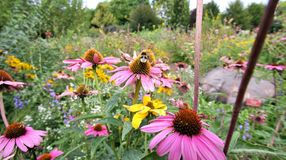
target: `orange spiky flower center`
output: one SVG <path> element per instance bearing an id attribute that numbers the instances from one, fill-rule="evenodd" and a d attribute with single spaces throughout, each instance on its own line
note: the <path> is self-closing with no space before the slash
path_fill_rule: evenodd
<path id="1" fill-rule="evenodd" d="M 45 153 L 42 155 L 41 156 L 39 159 L 40 160 L 51 160 L 52 158 L 52 157 L 49 153 Z"/>
<path id="2" fill-rule="evenodd" d="M 176 132 L 179 132 L 180 134 L 190 136 L 190 137 L 194 135 L 198 135 L 201 131 L 202 125 L 199 117 L 195 111 L 188 109 L 182 109 L 180 110 L 175 115 L 175 117 L 173 121 L 173 126 Z"/>
<path id="3" fill-rule="evenodd" d="M 83 60 L 84 58 L 85 60 L 90 62 L 93 63 L 94 63 L 94 57 L 96 56 L 98 60 L 98 61 L 102 61 L 103 59 L 103 58 L 102 54 L 98 51 L 94 49 L 91 49 L 87 50 L 84 54 Z"/>
<path id="4" fill-rule="evenodd" d="M 88 94 L 89 92 L 89 91 L 88 87 L 84 85 L 81 85 L 77 88 L 76 93 L 76 94 L 80 96 L 84 96 Z"/>
<path id="5" fill-rule="evenodd" d="M 95 124 L 97 125 L 93 126 L 93 129 L 96 131 L 102 131 L 103 129 L 102 125 L 100 124 Z"/>
<path id="6" fill-rule="evenodd" d="M 9 74 L 5 71 L 4 70 L 0 70 L 0 81 L 14 81 L 12 77 L 9 75 L 11 74 Z"/>
<path id="7" fill-rule="evenodd" d="M 26 132 L 26 130 L 24 124 L 18 122 L 16 123 L 10 124 L 6 129 L 4 133 L 4 135 L 5 137 L 10 139 L 15 138 L 17 138 L 25 134 Z"/>
<path id="8" fill-rule="evenodd" d="M 138 56 L 129 66 L 132 72 L 136 74 L 142 74 L 149 75 L 151 69 L 151 65 L 149 61 L 149 59 L 147 55 L 148 54 L 142 54 Z"/>

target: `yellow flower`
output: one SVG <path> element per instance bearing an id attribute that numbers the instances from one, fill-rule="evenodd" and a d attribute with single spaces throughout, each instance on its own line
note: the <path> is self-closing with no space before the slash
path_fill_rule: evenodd
<path id="1" fill-rule="evenodd" d="M 164 93 L 170 96 L 172 95 L 173 91 L 172 89 L 168 87 L 164 87 L 160 86 L 157 91 L 157 93 Z"/>
<path id="2" fill-rule="evenodd" d="M 15 69 L 17 71 L 30 70 L 32 70 L 37 69 L 35 67 L 30 64 L 23 62 L 19 59 L 14 56 L 8 56 L 5 62 L 11 67 Z"/>
<path id="3" fill-rule="evenodd" d="M 128 109 L 131 112 L 136 112 L 132 119 L 132 126 L 136 129 L 138 129 L 143 119 L 144 119 L 150 114 L 152 114 L 156 116 L 161 116 L 166 115 L 167 106 L 157 99 L 155 100 L 151 100 L 151 97 L 146 95 L 146 96 L 143 97 L 143 104 L 135 104 L 131 106 L 124 105 L 124 107 Z"/>
<path id="4" fill-rule="evenodd" d="M 36 74 L 32 74 L 28 73 L 24 76 L 28 79 L 34 79 L 38 76 Z"/>
<path id="5" fill-rule="evenodd" d="M 95 79 L 95 76 L 92 68 L 87 68 L 84 73 L 85 78 L 90 79 Z"/>
<path id="6" fill-rule="evenodd" d="M 108 82 L 110 78 L 110 76 L 106 75 L 103 69 L 99 68 L 96 68 L 96 73 L 100 80 L 105 83 L 109 83 Z"/>

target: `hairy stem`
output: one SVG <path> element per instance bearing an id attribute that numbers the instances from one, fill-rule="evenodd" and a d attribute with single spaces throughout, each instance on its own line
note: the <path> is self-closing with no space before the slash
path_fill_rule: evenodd
<path id="1" fill-rule="evenodd" d="M 4 93 L 0 92 L 0 110 L 2 119 L 5 125 L 5 127 L 8 127 L 9 125 L 6 115 L 5 109 L 3 101 L 3 94 Z"/>
<path id="2" fill-rule="evenodd" d="M 139 80 L 137 80 L 136 85 L 134 96 L 132 103 L 132 104 L 136 104 L 138 99 L 141 85 L 141 81 Z"/>
<path id="3" fill-rule="evenodd" d="M 262 48 L 269 28 L 272 23 L 272 22 L 274 15 L 275 10 L 279 0 L 269 0 L 268 4 L 261 22 L 259 26 L 259 30 L 257 34 L 256 39 L 252 48 L 247 68 L 244 74 L 241 82 L 240 85 L 238 93 L 234 107 L 232 115 L 232 117 L 229 129 L 226 139 L 224 149 L 224 153 L 227 154 L 231 140 L 233 133 L 235 129 L 237 120 L 239 115 L 239 113 L 242 107 L 242 104 L 247 87 L 252 75 L 258 59 L 260 53 Z"/>
<path id="4" fill-rule="evenodd" d="M 196 112 L 198 109 L 198 105 L 199 87 L 199 65 L 201 53 L 200 51 L 201 47 L 201 39 L 202 23 L 203 5 L 203 0 L 197 0 L 196 20 L 196 25 L 195 42 L 195 52 L 194 75 L 194 102 L 193 104 L 194 108 L 193 108 Z"/>

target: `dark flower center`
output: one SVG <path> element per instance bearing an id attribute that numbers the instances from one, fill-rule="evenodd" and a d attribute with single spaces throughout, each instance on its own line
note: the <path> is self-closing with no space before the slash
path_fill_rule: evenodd
<path id="1" fill-rule="evenodd" d="M 26 132 L 25 126 L 21 123 L 17 123 L 19 122 L 11 124 L 6 128 L 6 129 L 4 133 L 4 135 L 5 137 L 10 139 L 15 138 L 17 138 L 25 134 Z"/>
<path id="2" fill-rule="evenodd" d="M 77 88 L 76 93 L 78 96 L 85 96 L 89 93 L 89 89 L 84 85 L 81 85 Z"/>
<path id="3" fill-rule="evenodd" d="M 84 53 L 84 57 L 83 58 L 87 61 L 92 62 L 90 63 L 94 63 L 94 56 L 97 56 L 100 62 L 101 61 L 103 60 L 103 57 L 101 53 L 94 49 L 90 49 L 88 50 Z"/>
<path id="4" fill-rule="evenodd" d="M 199 116 L 198 116 L 196 112 L 189 109 L 182 109 L 177 112 L 173 121 L 174 128 L 176 132 L 178 132 L 183 135 L 186 135 L 191 137 L 193 135 L 198 135 L 200 132 L 202 127 Z"/>
<path id="5" fill-rule="evenodd" d="M 6 71 L 2 70 L 0 70 L 0 81 L 13 81 L 13 79 Z"/>
<path id="6" fill-rule="evenodd" d="M 152 109 L 154 109 L 155 108 L 152 102 L 148 102 L 147 106 L 151 108 Z"/>
<path id="7" fill-rule="evenodd" d="M 151 67 L 151 65 L 148 59 L 149 58 L 143 55 L 142 55 L 140 56 L 131 63 L 129 67 L 130 67 L 131 71 L 136 74 L 142 74 L 149 75 Z"/>
<path id="8" fill-rule="evenodd" d="M 51 160 L 52 158 L 52 156 L 48 153 L 46 153 L 42 155 L 41 156 L 39 159 L 40 160 Z"/>
<path id="9" fill-rule="evenodd" d="M 103 129 L 101 124 L 97 124 L 92 128 L 96 131 L 102 131 Z"/>
<path id="10" fill-rule="evenodd" d="M 259 116 L 256 116 L 255 119 L 255 121 L 259 122 L 263 119 Z"/>

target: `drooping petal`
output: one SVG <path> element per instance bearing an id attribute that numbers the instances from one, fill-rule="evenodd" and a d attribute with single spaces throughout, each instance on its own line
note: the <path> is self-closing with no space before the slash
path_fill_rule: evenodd
<path id="1" fill-rule="evenodd" d="M 31 140 L 28 136 L 24 135 L 18 138 L 23 142 L 23 144 L 30 148 L 33 148 L 34 146 L 33 142 Z"/>
<path id="2" fill-rule="evenodd" d="M 63 63 L 68 64 L 72 64 L 84 62 L 83 61 L 82 59 L 66 59 L 68 60 L 64 60 Z"/>
<path id="3" fill-rule="evenodd" d="M 164 130 L 155 136 L 150 142 L 149 146 L 150 150 L 153 150 L 155 146 L 159 144 L 167 135 L 173 131 L 173 130 L 172 128 L 168 128 Z"/>
<path id="4" fill-rule="evenodd" d="M 17 138 L 16 140 L 16 144 L 20 149 L 21 151 L 26 152 L 28 151 L 28 149 L 23 143 L 20 138 Z"/>
<path id="5" fill-rule="evenodd" d="M 193 145 L 194 144 L 195 144 L 198 150 L 197 154 L 198 153 L 200 153 L 200 158 L 203 159 L 203 158 L 207 160 L 209 159 L 213 160 L 217 160 L 215 155 L 212 154 L 212 153 L 206 145 L 205 147 L 205 145 L 200 139 L 200 135 L 195 135 L 197 136 L 192 136 Z"/>
<path id="6" fill-rule="evenodd" d="M 3 151 L 3 157 L 7 157 L 7 156 L 11 155 L 14 149 L 15 143 L 15 138 L 11 139 L 10 140 L 7 144 Z"/>
<path id="7" fill-rule="evenodd" d="M 136 74 L 133 74 L 133 75 L 129 77 L 129 78 L 126 82 L 123 88 L 131 84 L 135 83 L 136 79 L 137 81 Z"/>
<path id="8" fill-rule="evenodd" d="M 54 158 L 55 158 L 63 154 L 64 152 L 61 151 L 56 148 L 57 149 L 52 150 L 50 153 L 50 155 Z"/>
<path id="9" fill-rule="evenodd" d="M 145 119 L 148 115 L 148 111 L 146 112 L 139 111 L 141 112 L 137 112 L 133 117 L 132 122 L 132 126 L 136 129 L 138 129 L 143 119 Z"/>
<path id="10" fill-rule="evenodd" d="M 225 155 L 222 150 L 222 148 L 219 148 L 214 142 L 209 140 L 206 136 L 200 136 L 199 140 L 205 145 L 205 148 L 209 150 L 212 154 L 213 155 L 215 156 L 217 160 L 224 160 L 226 159 Z"/>
<path id="11" fill-rule="evenodd" d="M 99 64 L 116 64 L 122 61 L 118 58 L 114 57 L 105 57 L 102 62 L 99 62 Z"/>
<path id="12" fill-rule="evenodd" d="M 181 145 L 183 136 L 182 135 L 178 135 L 176 141 L 172 144 L 168 157 L 169 160 L 180 160 L 182 154 L 181 151 Z"/>
<path id="13" fill-rule="evenodd" d="M 92 67 L 94 65 L 90 62 L 86 61 L 81 64 L 81 68 L 85 68 Z"/>
<path id="14" fill-rule="evenodd" d="M 146 125 L 142 127 L 141 126 L 141 131 L 144 132 L 151 133 L 155 133 L 167 128 L 173 126 L 173 123 L 168 121 L 164 122 L 163 121 L 161 122 L 154 122 L 150 124 Z"/>
<path id="15" fill-rule="evenodd" d="M 211 141 L 215 142 L 218 147 L 222 149 L 224 147 L 224 143 L 218 136 L 211 132 L 206 129 L 203 128 L 202 130 L 202 134 Z"/>
<path id="16" fill-rule="evenodd" d="M 192 149 L 192 144 L 191 137 L 186 136 L 188 135 L 183 135 L 181 146 L 182 153 L 183 159 L 187 160 L 191 159 L 189 160 L 193 159 L 191 160 L 197 160 L 197 156 L 193 148 Z"/>
<path id="17" fill-rule="evenodd" d="M 179 134 L 175 132 L 176 133 L 171 134 L 162 141 L 160 142 L 156 151 L 158 152 L 156 153 L 160 156 L 163 156 L 168 153 L 172 145 L 176 140 L 179 135 Z"/>
<path id="18" fill-rule="evenodd" d="M 5 138 L 0 144 L 0 153 L 2 151 L 9 141 L 11 139 L 9 139 L 5 137 Z"/>
<path id="19" fill-rule="evenodd" d="M 160 116 L 157 118 L 150 121 L 150 123 L 157 122 L 163 122 L 167 121 L 172 122 L 174 120 L 174 116 L 172 115 L 168 115 L 164 116 Z"/>

